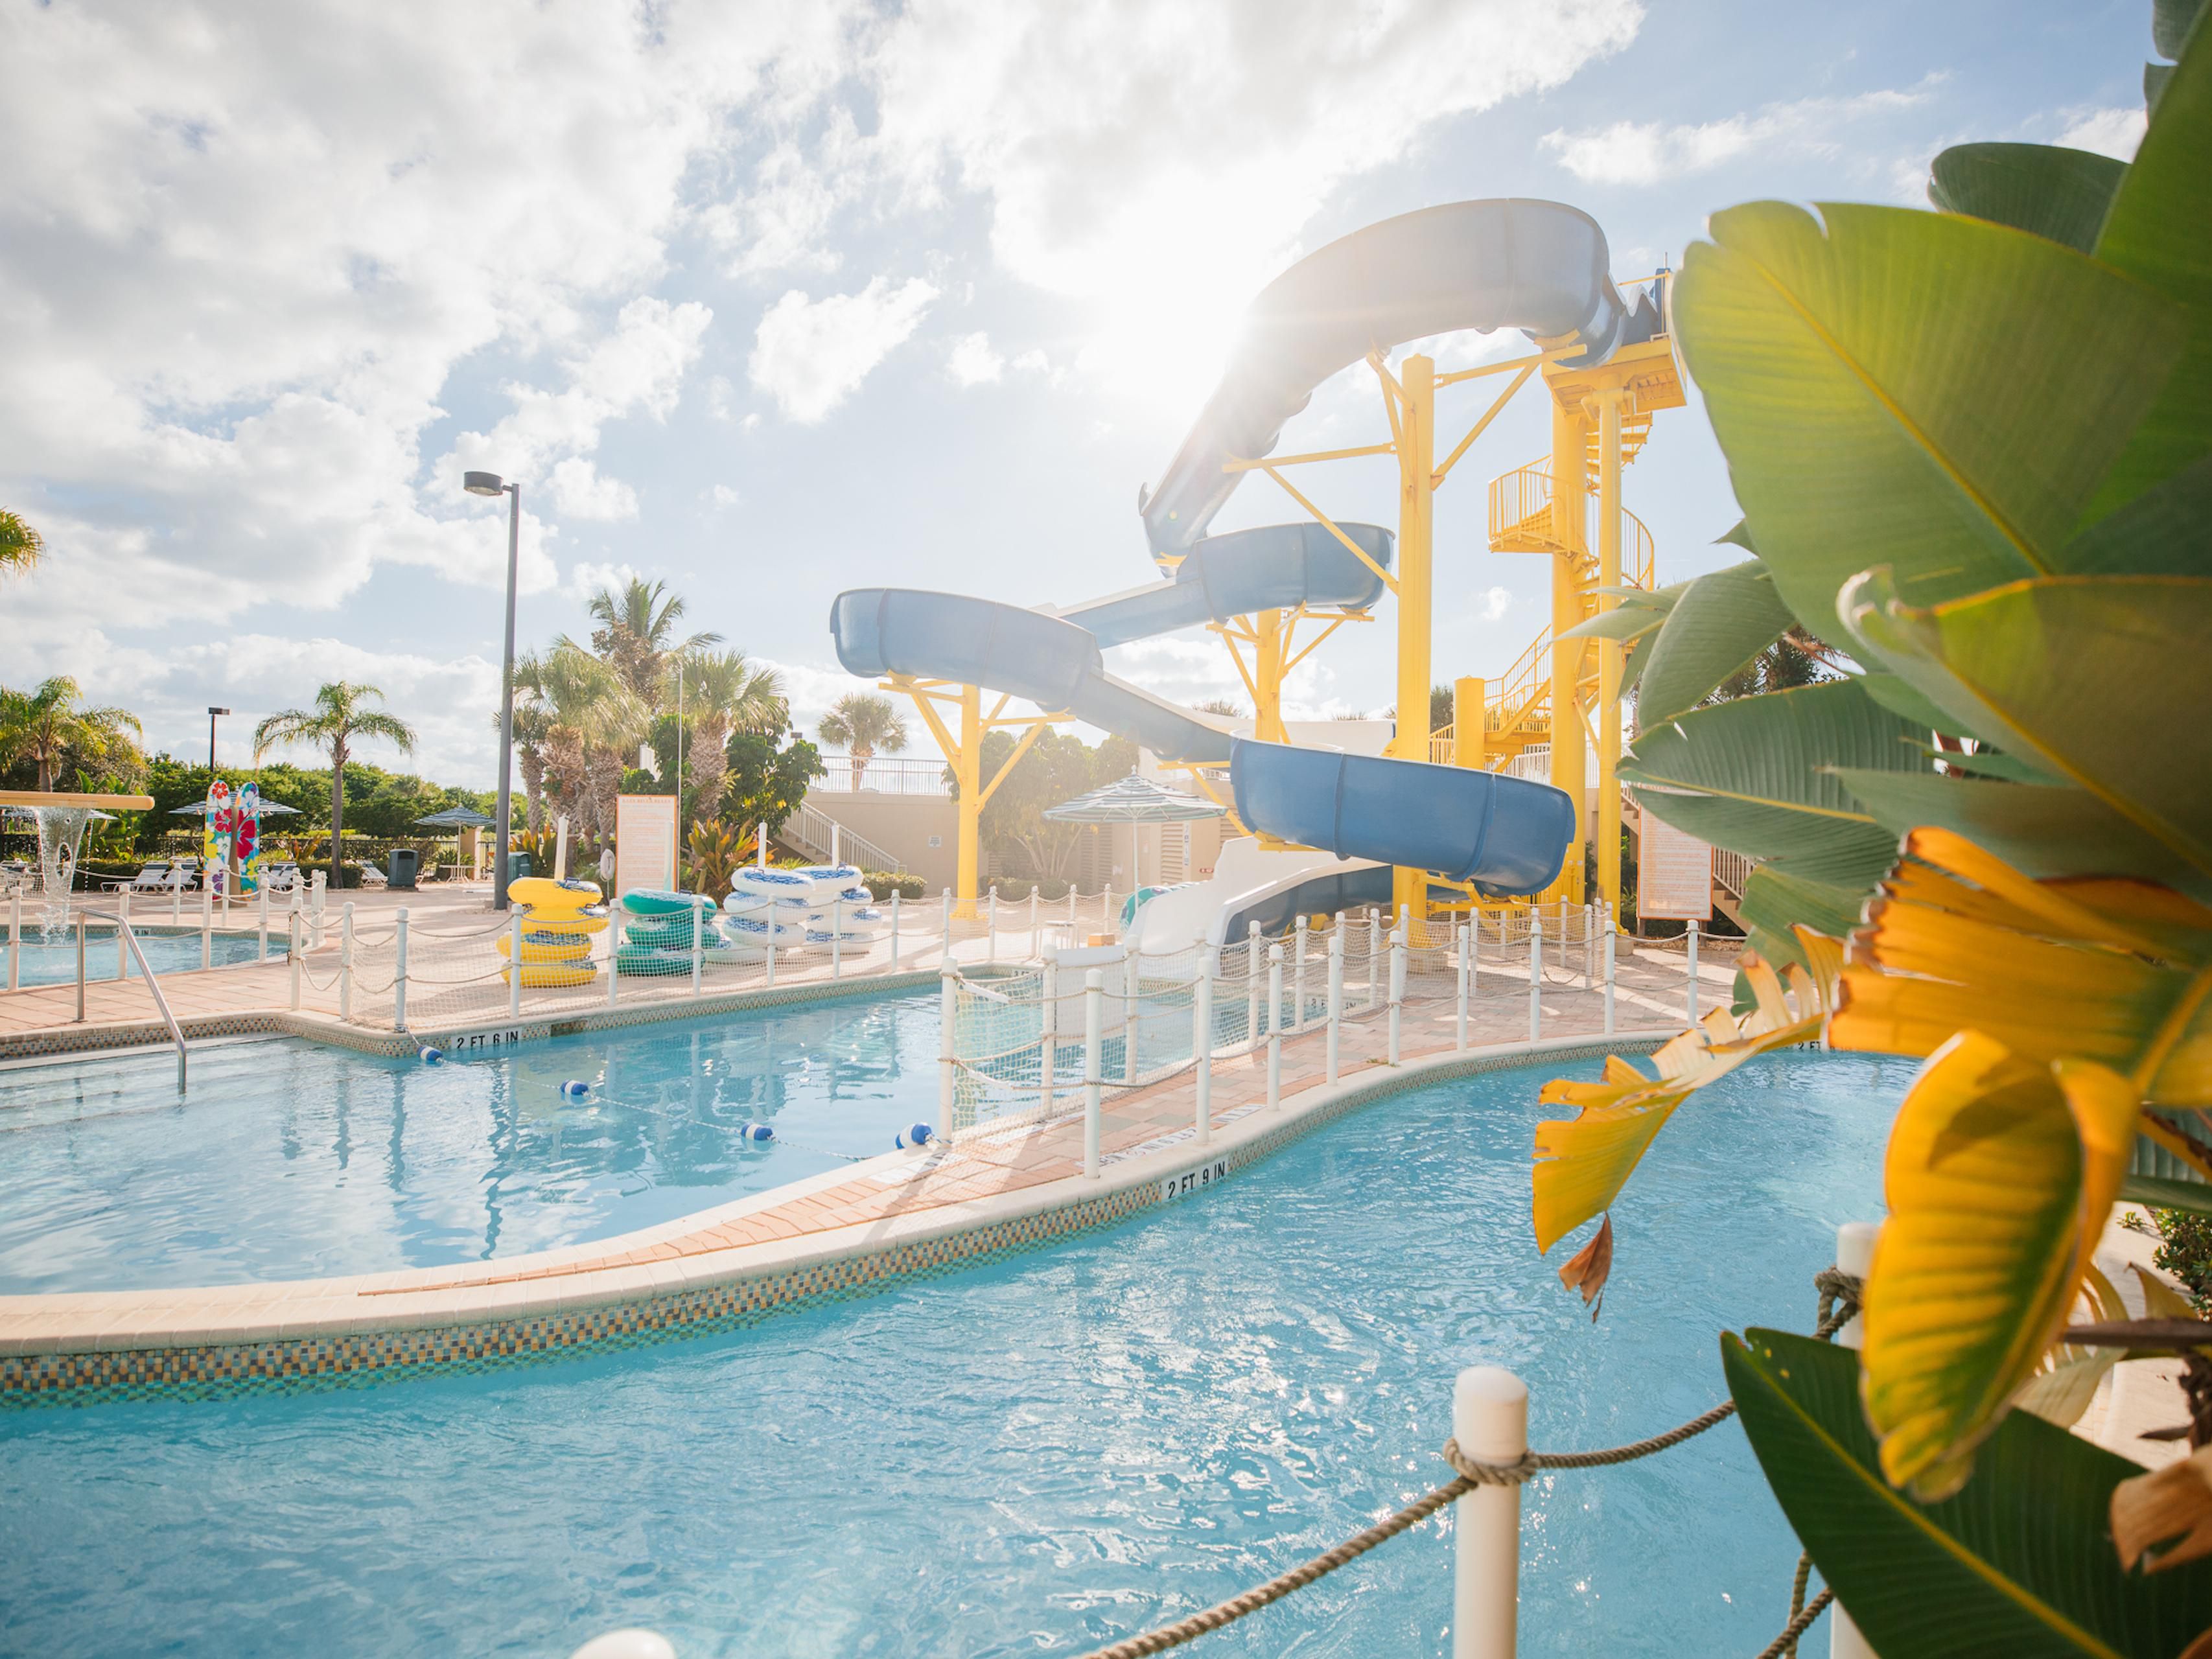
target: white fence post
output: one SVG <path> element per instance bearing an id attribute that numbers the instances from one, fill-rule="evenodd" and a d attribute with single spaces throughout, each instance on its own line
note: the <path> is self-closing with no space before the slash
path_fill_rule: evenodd
<path id="1" fill-rule="evenodd" d="M 948 886 L 942 891 L 942 935 L 941 957 L 944 963 L 950 963 L 952 958 L 952 896 L 951 890 Z"/>
<path id="2" fill-rule="evenodd" d="M 181 896 L 183 889 L 181 881 L 173 869 L 169 880 L 170 890 L 172 893 L 172 927 L 181 927 Z"/>
<path id="3" fill-rule="evenodd" d="M 1381 960 L 1382 953 L 1382 930 L 1379 910 L 1370 906 L 1369 911 L 1366 1007 L 1371 1010 L 1379 1006 L 1382 999 Z"/>
<path id="4" fill-rule="evenodd" d="M 524 976 L 523 909 L 517 908 L 510 912 L 508 970 L 510 1018 L 520 1017 Z"/>
<path id="5" fill-rule="evenodd" d="M 608 924 L 605 933 L 606 940 L 607 1007 L 612 1009 L 618 1006 L 620 976 L 618 957 L 622 925 L 618 919 L 620 913 L 618 907 L 611 909 Z"/>
<path id="6" fill-rule="evenodd" d="M 1603 994 L 1603 1032 L 1607 1035 L 1613 1034 L 1616 1029 L 1616 933 L 1608 920 L 1603 942 L 1604 989 Z"/>
<path id="7" fill-rule="evenodd" d="M 355 917 L 353 902 L 349 901 L 342 908 L 340 969 L 340 1016 L 342 1020 L 350 1020 L 355 948 Z"/>
<path id="8" fill-rule="evenodd" d="M 1125 943 L 1123 972 L 1124 1065 L 1124 1081 L 1134 1083 L 1139 1076 L 1138 1033 L 1139 1030 L 1139 984 L 1140 967 L 1140 954 L 1133 944 Z"/>
<path id="9" fill-rule="evenodd" d="M 1042 979 L 1042 1006 L 1040 1034 L 1040 1096 L 1041 1116 L 1049 1118 L 1055 1086 L 1058 998 L 1057 963 L 1048 960 L 1043 967 Z"/>
<path id="10" fill-rule="evenodd" d="M 118 893 L 118 912 L 119 920 L 116 933 L 116 946 L 117 960 L 115 978 L 119 981 L 127 977 L 128 965 L 125 929 L 130 921 L 131 907 L 131 888 L 124 885 Z M 266 916 L 264 898 L 260 959 L 266 959 Z"/>
<path id="11" fill-rule="evenodd" d="M 289 1007 L 296 1012 L 301 1007 L 302 980 L 302 958 L 304 942 L 301 915 L 295 902 L 288 920 L 288 956 Z"/>
<path id="12" fill-rule="evenodd" d="M 1100 1175 L 1102 1048 L 1103 984 L 1103 970 L 1095 968 L 1086 970 L 1085 979 L 1085 1114 L 1083 1139 L 1085 1177 L 1096 1180 Z"/>
<path id="13" fill-rule="evenodd" d="M 1033 881 L 1029 902 L 1029 946 L 1026 956 L 1033 957 L 1038 954 L 1039 905 L 1040 902 L 1039 884 Z"/>
<path id="14" fill-rule="evenodd" d="M 1268 947 L 1268 1032 L 1267 1068 L 1267 1105 L 1273 1109 L 1280 1105 L 1280 1058 L 1283 1020 L 1282 1004 L 1284 951 L 1279 942 Z"/>
<path id="15" fill-rule="evenodd" d="M 1306 1024 L 1306 971 L 1309 939 L 1309 918 L 1301 913 L 1296 919 L 1295 937 L 1295 964 L 1293 978 L 1293 1013 L 1290 1028 L 1294 1031 L 1304 1031 Z"/>
<path id="16" fill-rule="evenodd" d="M 1699 930 L 1697 920 L 1692 919 L 1686 923 L 1686 995 L 1687 1024 L 1694 1029 L 1699 1022 L 1699 992 L 1698 959 Z"/>
<path id="17" fill-rule="evenodd" d="M 994 882 L 988 890 L 987 908 L 988 927 L 986 963 L 993 963 L 996 962 L 997 951 L 999 892 Z"/>
<path id="18" fill-rule="evenodd" d="M 1521 1503 L 1519 1485 L 1479 1485 L 1455 1503 L 1455 1547 L 1451 1659 L 1512 1659 L 1517 1643 L 1517 1587 Z M 1475 1365 L 1458 1373 L 1453 1394 L 1453 1435 L 1462 1455 L 1471 1459 L 1492 1464 L 1510 1464 L 1527 1453 L 1528 1390 L 1520 1378 L 1503 1368 Z"/>
<path id="19" fill-rule="evenodd" d="M 1074 881 L 1071 879 L 1067 896 L 1069 909 L 1068 921 L 1071 929 L 1071 943 L 1074 942 L 1073 932 L 1079 925 L 1078 905 L 1078 890 Z"/>
<path id="20" fill-rule="evenodd" d="M 890 946 L 889 972 L 895 974 L 898 971 L 900 947 L 899 938 L 901 899 L 902 889 L 894 884 L 890 901 Z"/>
<path id="21" fill-rule="evenodd" d="M 1407 925 L 1403 920 L 1391 935 L 1391 952 L 1389 968 L 1389 1002 L 1388 1048 L 1389 1064 L 1395 1067 L 1401 1063 L 1401 1043 L 1402 1010 L 1407 966 Z"/>
<path id="22" fill-rule="evenodd" d="M 1473 946 L 1472 927 L 1462 923 L 1455 930 L 1459 948 L 1455 990 L 1455 1050 L 1464 1052 L 1468 1045 L 1468 1025 Z"/>
<path id="23" fill-rule="evenodd" d="M 1255 921 L 1248 923 L 1246 959 L 1247 1000 L 1247 1050 L 1256 1052 L 1264 1035 L 1260 1018 L 1261 944 L 1260 924 Z"/>
<path id="24" fill-rule="evenodd" d="M 703 895 L 690 895 L 691 940 L 690 950 L 691 994 L 695 999 L 702 995 L 704 946 L 703 928 Z"/>
<path id="25" fill-rule="evenodd" d="M 1540 1039 L 1541 1017 L 1540 997 L 1542 977 L 1542 946 L 1543 936 L 1540 918 L 1534 905 L 1530 909 L 1528 1004 L 1528 1038 L 1532 1042 Z"/>
<path id="26" fill-rule="evenodd" d="M 9 932 L 9 958 L 8 988 L 12 991 L 21 988 L 21 955 L 22 945 L 21 915 L 21 896 L 20 890 L 10 895 Z"/>
<path id="27" fill-rule="evenodd" d="M 256 962 L 267 961 L 270 908 L 267 884 L 264 878 L 258 884 L 258 915 Z M 122 895 L 126 916 L 129 893 L 126 888 Z"/>
<path id="28" fill-rule="evenodd" d="M 949 962 L 940 969 L 940 1036 L 938 1120 L 937 1131 L 939 1139 L 949 1140 L 952 1132 L 957 1092 L 955 1035 L 957 984 L 957 975 Z"/>
<path id="29" fill-rule="evenodd" d="M 1194 1090 L 1196 1142 L 1202 1146 L 1211 1142 L 1211 1075 L 1213 1040 L 1212 1000 L 1212 963 L 1209 954 L 1202 951 L 1193 989 L 1194 1001 L 1193 1041 L 1194 1067 Z"/>
<path id="30" fill-rule="evenodd" d="M 204 970 L 212 966 L 211 942 L 214 917 L 213 903 L 214 896 L 212 890 L 204 887 L 201 927 L 202 957 L 201 966 Z"/>
<path id="31" fill-rule="evenodd" d="M 393 1031 L 403 1034 L 407 1030 L 406 1016 L 406 995 L 408 972 L 409 934 L 409 911 L 406 906 L 398 908 L 395 915 L 395 951 Z"/>
<path id="32" fill-rule="evenodd" d="M 830 921 L 832 981 L 836 981 L 842 977 L 842 908 L 844 902 L 842 893 L 832 900 Z"/>
<path id="33" fill-rule="evenodd" d="M 1333 1085 L 1339 1080 L 1340 1028 L 1343 1008 L 1343 975 L 1345 929 L 1340 916 L 1339 924 L 1331 929 L 1328 951 L 1328 975 L 1325 1075 L 1327 1083 Z"/>
<path id="34" fill-rule="evenodd" d="M 1875 1244 L 1881 1230 L 1878 1223 L 1853 1222 L 1842 1224 L 1838 1230 L 1836 1264 L 1840 1272 L 1863 1279 L 1870 1273 Z M 1875 1655 L 1839 1601 L 1830 1610 L 1830 1659 L 1877 1659 Z M 1863 1321 L 1856 1316 L 1836 1333 L 1837 1345 L 1856 1350 L 1864 1345 Z"/>
<path id="35" fill-rule="evenodd" d="M 328 887 L 328 872 L 323 869 L 313 872 L 311 879 L 310 908 L 312 927 L 312 949 L 319 950 L 324 947 Z"/>

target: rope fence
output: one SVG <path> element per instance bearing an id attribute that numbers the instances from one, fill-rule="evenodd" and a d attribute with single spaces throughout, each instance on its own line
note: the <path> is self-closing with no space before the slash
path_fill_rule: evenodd
<path id="1" fill-rule="evenodd" d="M 1522 1451 L 1514 1458 L 1492 1462 L 1463 1452 L 1455 1432 L 1439 1454 L 1455 1471 L 1455 1477 L 1322 1553 L 1247 1591 L 1176 1621 L 1091 1651 L 1082 1659 L 1146 1659 L 1225 1627 L 1325 1577 L 1482 1488 L 1514 1490 L 1544 1470 L 1614 1467 L 1656 1455 L 1704 1433 L 1735 1413 L 1731 1399 L 1663 1433 L 1620 1446 L 1580 1452 Z M 1859 1312 L 1860 1279 L 1831 1267 L 1814 1277 L 1821 1301 L 1815 1337 L 1829 1340 Z M 1833 1600 L 1827 1589 L 1805 1602 L 1807 1561 L 1802 1558 L 1792 1590 L 1790 1618 L 1780 1635 L 1758 1655 L 1758 1659 L 1778 1659 L 1795 1653 L 1796 1643 Z M 1466 1635 L 1462 1620 L 1455 1619 L 1455 1643 Z M 1517 1504 L 1511 1520 L 1517 1534 Z"/>

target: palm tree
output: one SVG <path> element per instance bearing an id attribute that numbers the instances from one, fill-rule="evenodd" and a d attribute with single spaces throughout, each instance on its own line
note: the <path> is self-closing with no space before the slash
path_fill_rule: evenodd
<path id="1" fill-rule="evenodd" d="M 727 769 L 726 743 L 732 730 L 767 736 L 780 734 L 788 724 L 789 712 L 780 675 L 772 668 L 751 663 L 740 651 L 718 653 L 690 652 L 683 659 L 684 713 L 695 723 L 691 766 L 701 817 L 715 817 Z"/>
<path id="2" fill-rule="evenodd" d="M 257 763 L 270 748 L 306 743 L 325 750 L 331 757 L 332 781 L 330 877 L 332 886 L 342 886 L 340 849 L 343 824 L 343 774 L 352 743 L 357 737 L 389 740 L 404 753 L 411 753 L 417 740 L 416 731 L 392 714 L 368 707 L 370 701 L 383 702 L 383 693 L 377 688 L 340 681 L 320 686 L 313 708 L 286 710 L 266 717 L 256 726 L 253 742 Z"/>
<path id="3" fill-rule="evenodd" d="M 543 693 L 544 662 L 534 650 L 517 659 L 514 671 L 515 699 L 512 714 L 512 735 L 517 763 L 526 791 L 526 823 L 533 836 L 544 827 L 543 797 L 545 769 L 545 745 L 550 733 L 553 715 Z M 495 730 L 501 724 L 498 711 L 491 716 Z"/>
<path id="4" fill-rule="evenodd" d="M 44 550 L 43 539 L 39 532 L 13 512 L 0 508 L 0 574 L 27 573 L 38 563 Z"/>
<path id="5" fill-rule="evenodd" d="M 588 602 L 588 612 L 599 625 L 591 634 L 592 648 L 621 674 L 633 693 L 650 704 L 659 700 L 673 658 L 722 642 L 720 634 L 702 631 L 678 641 L 674 627 L 688 610 L 683 597 L 668 592 L 664 583 L 633 578 L 620 593 L 611 588 L 601 588 Z"/>
<path id="6" fill-rule="evenodd" d="M 866 693 L 849 693 L 839 699 L 820 721 L 818 731 L 824 743 L 843 746 L 851 758 L 852 788 L 860 789 L 867 763 L 878 752 L 897 753 L 906 746 L 908 738 L 907 728 L 894 704 L 887 698 Z"/>
<path id="7" fill-rule="evenodd" d="M 532 658 L 530 690 L 546 721 L 541 750 L 544 781 L 556 798 L 567 803 L 576 816 L 578 831 L 599 840 L 613 832 L 615 805 L 623 766 L 649 726 L 651 710 L 613 665 L 563 638 L 541 658 Z"/>
<path id="8" fill-rule="evenodd" d="M 0 753 L 10 761 L 27 757 L 36 765 L 36 788 L 42 793 L 53 790 L 55 778 L 70 758 L 98 769 L 134 772 L 140 759 L 134 734 L 142 733 L 141 723 L 129 711 L 118 708 L 78 707 L 82 693 L 77 682 L 67 676 L 51 677 L 29 693 L 0 690 Z"/>

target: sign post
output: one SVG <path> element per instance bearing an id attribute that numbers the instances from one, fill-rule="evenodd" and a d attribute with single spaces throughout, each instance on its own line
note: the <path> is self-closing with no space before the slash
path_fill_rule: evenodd
<path id="1" fill-rule="evenodd" d="M 1641 920 L 1711 921 L 1712 915 L 1712 845 L 1668 826 L 1648 810 L 1643 813 L 1638 864 L 1638 916 Z"/>
<path id="2" fill-rule="evenodd" d="M 621 794 L 617 796 L 614 901 L 636 890 L 673 891 L 678 887 L 677 798 L 673 796 Z"/>

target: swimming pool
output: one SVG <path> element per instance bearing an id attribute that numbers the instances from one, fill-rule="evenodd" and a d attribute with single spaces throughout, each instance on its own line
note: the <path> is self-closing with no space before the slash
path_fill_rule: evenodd
<path id="1" fill-rule="evenodd" d="M 1698 1097 L 1656 1143 L 1617 1221 L 1618 1266 L 1595 1327 L 1529 1244 L 1527 1152 L 1542 1067 L 1429 1086 L 1365 1108 L 1194 1199 L 1048 1249 L 720 1335 L 553 1365 L 341 1393 L 29 1413 L 0 1419 L 0 1604 L 22 1650 L 343 1655 L 416 1651 L 561 1655 L 594 1632 L 635 1622 L 664 1630 L 684 1656 L 1076 1654 L 1235 1593 L 1334 1542 L 1440 1480 L 1454 1372 L 1477 1360 L 1510 1364 L 1531 1382 L 1533 1443 L 1566 1449 L 1616 1443 L 1669 1426 L 1723 1397 L 1716 1334 L 1756 1322 L 1804 1329 L 1838 1221 L 1878 1214 L 1879 1151 L 1907 1063 L 1794 1054 L 1753 1063 Z M 1782 1626 L 1796 1549 L 1733 1423 L 1661 1457 L 1622 1468 L 1542 1477 L 1524 1492 L 1523 1653 L 1753 1653 Z M 1216 1637 L 1210 1653 L 1346 1658 L 1444 1653 L 1450 1607 L 1449 1540 L 1431 1524 Z"/>
<path id="2" fill-rule="evenodd" d="M 26 920 L 18 981 L 21 986 L 76 982 L 76 950 L 73 931 L 52 944 L 42 942 L 30 921 Z M 133 929 L 156 976 L 199 969 L 202 965 L 202 939 L 198 930 L 161 933 L 140 924 Z M 117 979 L 118 945 L 114 930 L 88 929 L 85 971 L 88 981 Z M 210 937 L 210 965 L 228 966 L 256 960 L 258 949 L 258 933 L 236 934 L 214 933 Z M 268 957 L 279 960 L 287 953 L 288 943 L 281 927 L 272 931 L 268 944 Z M 5 985 L 10 946 L 0 928 L 0 985 Z M 128 957 L 126 946 L 124 978 L 141 977 L 137 961 Z"/>
<path id="3" fill-rule="evenodd" d="M 896 1131 L 935 1115 L 938 1007 L 934 992 L 781 1006 L 562 1037 L 433 1066 L 289 1038 L 196 1048 L 187 1097 L 175 1096 L 173 1055 L 89 1059 L 0 1072 L 0 1292 L 204 1285 L 463 1263 L 587 1241 L 654 1224 L 891 1149 Z M 777 1139 L 763 1145 L 742 1134 L 750 1123 L 772 1125 Z M 592 1085 L 583 1100 L 564 1098 L 559 1086 L 572 1079 Z"/>

